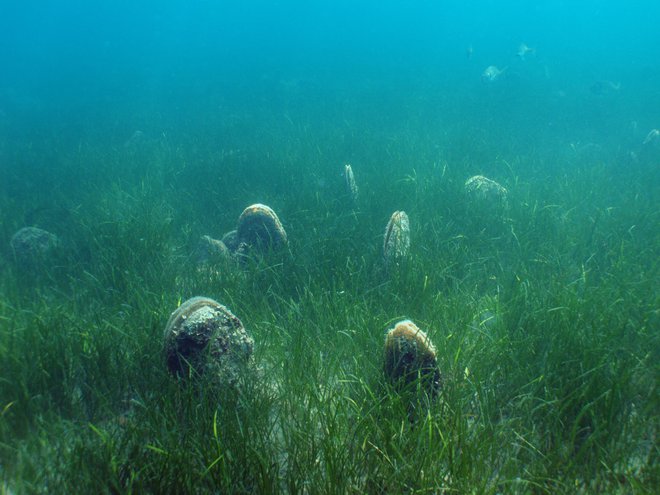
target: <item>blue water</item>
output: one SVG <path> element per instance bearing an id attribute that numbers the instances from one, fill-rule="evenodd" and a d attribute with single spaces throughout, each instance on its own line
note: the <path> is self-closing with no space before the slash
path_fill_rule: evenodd
<path id="1" fill-rule="evenodd" d="M 137 130 L 153 136 L 167 132 L 171 137 L 184 127 L 203 129 L 207 120 L 234 113 L 267 111 L 295 117 L 297 111 L 312 117 L 342 101 L 350 121 L 352 105 L 356 118 L 378 122 L 394 127 L 428 122 L 434 133 L 453 124 L 518 141 L 515 145 L 552 142 L 548 145 L 590 144 L 636 154 L 648 131 L 660 126 L 660 3 L 649 1 L 406 1 L 166 1 L 113 1 L 5 2 L 0 17 L 0 136 L 6 144 L 37 141 L 46 134 L 72 146 L 87 139 L 107 139 L 109 143 L 122 144 Z M 494 84 L 484 84 L 482 73 L 490 65 L 506 70 Z M 522 42 L 535 50 L 522 60 L 516 55 Z"/>

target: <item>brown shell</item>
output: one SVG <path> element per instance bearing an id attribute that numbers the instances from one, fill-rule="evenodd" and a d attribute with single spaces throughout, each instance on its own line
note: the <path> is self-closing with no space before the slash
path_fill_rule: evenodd
<path id="1" fill-rule="evenodd" d="M 288 240 L 287 235 L 279 219 L 273 210 L 268 206 L 261 204 L 253 204 L 245 209 L 240 216 L 238 220 L 237 233 L 239 244 L 244 243 L 252 247 L 258 247 L 265 248 L 270 247 L 277 248 L 287 244 Z"/>
<path id="2" fill-rule="evenodd" d="M 440 375 L 437 363 L 435 348 L 425 332 L 420 329 L 410 320 L 405 320 L 396 324 L 394 328 L 388 331 L 385 340 L 385 350 L 384 369 L 386 377 L 395 385 L 405 385 L 420 377 L 430 393 L 436 393 L 440 386 Z"/>
<path id="3" fill-rule="evenodd" d="M 193 373 L 201 375 L 210 371 L 219 377 L 230 382 L 235 381 L 240 367 L 249 361 L 253 351 L 254 341 L 247 333 L 242 323 L 229 309 L 212 299 L 204 297 L 193 297 L 182 304 L 170 317 L 165 328 L 164 337 L 167 365 L 170 372 L 185 377 Z"/>

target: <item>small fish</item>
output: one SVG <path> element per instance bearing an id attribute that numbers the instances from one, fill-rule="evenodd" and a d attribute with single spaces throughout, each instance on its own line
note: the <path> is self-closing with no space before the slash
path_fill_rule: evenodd
<path id="1" fill-rule="evenodd" d="M 518 50 L 516 55 L 522 60 L 524 61 L 527 54 L 535 54 L 535 48 L 532 48 L 525 44 L 526 43 L 521 43 L 519 46 Z"/>
<path id="2" fill-rule="evenodd" d="M 472 58 L 474 51 L 472 44 L 471 44 L 467 46 L 466 49 L 465 53 L 468 60 Z"/>
<path id="3" fill-rule="evenodd" d="M 645 145 L 654 142 L 660 138 L 660 130 L 656 129 L 652 129 L 648 134 L 644 140 L 642 144 Z"/>
<path id="4" fill-rule="evenodd" d="M 507 68 L 505 68 L 500 70 L 497 66 L 491 65 L 484 70 L 482 74 L 482 80 L 486 82 L 493 82 L 499 79 L 503 75 Z"/>

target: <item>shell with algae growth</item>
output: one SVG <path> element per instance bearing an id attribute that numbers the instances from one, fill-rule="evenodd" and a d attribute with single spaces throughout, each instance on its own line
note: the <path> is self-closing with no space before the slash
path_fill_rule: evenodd
<path id="1" fill-rule="evenodd" d="M 217 261 L 230 259 L 231 255 L 230 251 L 223 241 L 214 239 L 207 235 L 202 235 L 198 244 L 196 252 L 197 263 L 201 265 L 209 264 Z"/>
<path id="2" fill-rule="evenodd" d="M 410 247 L 410 223 L 407 214 L 403 211 L 395 211 L 391 216 L 385 231 L 383 249 L 383 253 L 386 264 L 390 265 L 400 260 L 408 255 Z"/>
<path id="3" fill-rule="evenodd" d="M 276 213 L 268 206 L 261 204 L 253 204 L 245 209 L 238 219 L 237 232 L 238 243 L 244 243 L 251 247 L 255 247 L 266 249 L 270 247 L 277 248 L 284 246 L 288 243 L 287 235 Z"/>
<path id="4" fill-rule="evenodd" d="M 495 181 L 481 175 L 476 175 L 466 180 L 464 187 L 467 194 L 478 201 L 506 207 L 507 205 L 507 198 L 508 192 L 506 188 L 505 188 Z"/>
<path id="5" fill-rule="evenodd" d="M 46 260 L 60 244 L 57 236 L 45 230 L 35 227 L 24 227 L 17 231 L 12 237 L 10 241 L 11 248 L 18 263 L 25 266 L 30 266 Z"/>
<path id="6" fill-rule="evenodd" d="M 185 377 L 210 373 L 224 382 L 229 383 L 235 382 L 244 366 L 248 363 L 253 352 L 254 341 L 247 333 L 242 323 L 229 309 L 212 299 L 204 297 L 194 297 L 181 304 L 179 308 L 173 312 L 168 321 L 164 333 L 165 350 L 168 370 L 176 375 Z"/>
<path id="7" fill-rule="evenodd" d="M 435 395 L 440 390 L 440 374 L 436 357 L 436 349 L 425 332 L 420 329 L 410 320 L 404 320 L 396 324 L 394 328 L 389 330 L 385 339 L 385 348 L 384 371 L 386 376 L 394 386 L 404 387 L 419 378 L 424 389 L 431 395 Z"/>
<path id="8" fill-rule="evenodd" d="M 236 230 L 232 230 L 224 234 L 221 240 L 225 245 L 231 253 L 235 253 L 239 246 L 238 234 Z"/>

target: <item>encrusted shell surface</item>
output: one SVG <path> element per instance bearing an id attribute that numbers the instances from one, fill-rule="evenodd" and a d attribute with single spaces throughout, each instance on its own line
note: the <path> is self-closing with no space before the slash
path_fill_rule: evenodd
<path id="1" fill-rule="evenodd" d="M 387 334 L 385 340 L 385 350 L 384 369 L 386 377 L 395 385 L 406 385 L 419 377 L 423 380 L 423 384 L 427 391 L 433 394 L 437 392 L 440 386 L 440 376 L 436 356 L 436 349 L 425 332 L 420 329 L 410 320 L 404 320 L 396 324 Z"/>
<path id="2" fill-rule="evenodd" d="M 198 264 L 205 264 L 228 259 L 231 257 L 231 253 L 223 241 L 214 239 L 207 235 L 203 235 L 200 239 L 197 249 L 196 255 Z"/>
<path id="3" fill-rule="evenodd" d="M 507 198 L 508 192 L 506 188 L 505 188 L 495 181 L 481 175 L 477 175 L 472 177 L 471 177 L 466 181 L 464 186 L 467 194 L 479 201 L 483 201 L 494 204 L 499 204 L 503 206 L 507 206 Z"/>
<path id="4" fill-rule="evenodd" d="M 216 377 L 228 383 L 236 381 L 243 367 L 249 360 L 253 351 L 254 341 L 247 333 L 242 323 L 229 309 L 212 299 L 204 297 L 193 297 L 182 304 L 169 318 L 164 333 L 165 350 L 168 369 L 174 374 L 185 377 L 190 375 L 211 373 Z"/>
<path id="5" fill-rule="evenodd" d="M 230 252 L 234 253 L 238 248 L 240 243 L 238 239 L 238 235 L 236 230 L 231 230 L 223 235 L 222 241 L 229 250 Z"/>
<path id="6" fill-rule="evenodd" d="M 29 264 L 37 262 L 44 259 L 59 243 L 57 236 L 45 230 L 35 227 L 24 227 L 17 231 L 12 237 L 10 241 L 10 245 L 17 261 L 23 264 Z"/>
<path id="7" fill-rule="evenodd" d="M 288 243 L 287 235 L 278 217 L 270 207 L 262 204 L 255 204 L 248 207 L 243 211 L 238 220 L 237 231 L 238 243 L 244 243 L 251 247 L 258 247 L 264 249 L 269 247 L 278 248 Z"/>
<path id="8" fill-rule="evenodd" d="M 383 253 L 385 261 L 388 265 L 401 259 L 408 255 L 410 247 L 410 223 L 407 214 L 403 211 L 395 211 L 391 216 L 386 228 L 384 236 Z"/>

